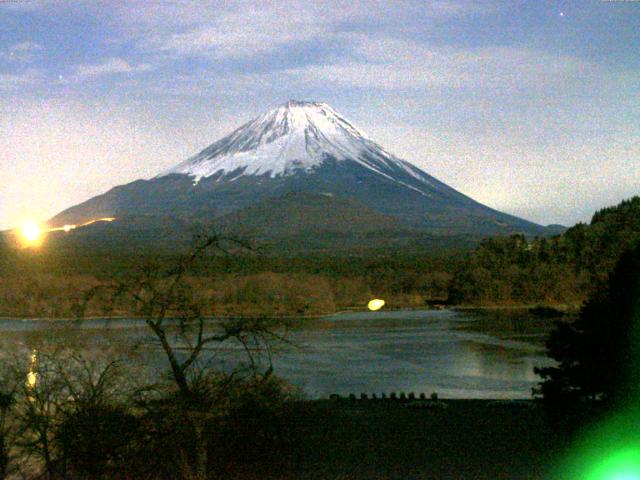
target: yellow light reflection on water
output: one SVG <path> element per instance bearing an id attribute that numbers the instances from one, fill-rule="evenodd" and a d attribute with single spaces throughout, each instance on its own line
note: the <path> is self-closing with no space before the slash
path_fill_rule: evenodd
<path id="1" fill-rule="evenodd" d="M 376 311 L 380 309 L 385 305 L 385 301 L 381 299 L 374 299 L 368 302 L 368 309 L 372 311 Z"/>
<path id="2" fill-rule="evenodd" d="M 37 381 L 37 373 L 34 371 L 36 366 L 37 360 L 37 352 L 34 348 L 31 358 L 31 364 L 30 369 L 27 375 L 27 386 L 30 388 L 35 388 Z"/>
<path id="3" fill-rule="evenodd" d="M 29 387 L 31 388 L 35 387 L 37 380 L 37 374 L 31 371 L 30 371 L 27 376 L 27 382 Z"/>

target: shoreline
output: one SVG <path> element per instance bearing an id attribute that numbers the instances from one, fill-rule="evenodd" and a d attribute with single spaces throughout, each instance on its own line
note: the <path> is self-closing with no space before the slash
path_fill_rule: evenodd
<path id="1" fill-rule="evenodd" d="M 541 307 L 541 304 L 524 304 L 520 305 L 459 305 L 443 306 L 442 308 L 419 307 L 405 306 L 407 307 L 384 308 L 379 312 L 422 311 L 489 311 L 528 310 Z M 96 316 L 88 316 L 83 318 L 67 317 L 18 317 L 4 316 L 0 315 L 0 322 L 5 321 L 65 322 L 105 320 L 144 320 L 144 317 L 132 315 Z M 343 314 L 354 313 L 365 313 L 370 311 L 366 308 L 348 308 L 329 313 L 324 313 L 301 315 L 281 315 L 264 318 L 291 319 L 321 319 Z M 206 315 L 202 317 L 206 320 L 225 319 L 257 318 L 257 315 Z M 564 304 L 551 306 L 546 304 L 542 307 L 549 308 L 568 314 L 577 312 L 579 307 Z M 172 317 L 166 317 L 168 321 Z"/>

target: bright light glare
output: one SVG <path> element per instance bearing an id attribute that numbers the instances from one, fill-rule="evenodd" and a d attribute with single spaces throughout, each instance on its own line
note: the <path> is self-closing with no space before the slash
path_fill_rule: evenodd
<path id="1" fill-rule="evenodd" d="M 32 222 L 25 222 L 22 228 L 21 233 L 25 240 L 29 243 L 33 243 L 37 242 L 40 238 L 42 234 L 42 230 L 36 223 Z"/>
<path id="2" fill-rule="evenodd" d="M 99 222 L 111 222 L 115 220 L 115 217 L 106 217 L 89 221 L 80 225 L 72 224 L 67 224 L 57 227 L 43 229 L 35 223 L 30 221 L 26 222 L 25 223 L 20 231 L 23 246 L 35 246 L 40 244 L 45 233 L 61 231 L 68 233 L 75 229 L 93 224 Z"/>
<path id="3" fill-rule="evenodd" d="M 34 349 L 31 358 L 31 366 L 29 371 L 27 375 L 27 386 L 30 388 L 35 388 L 37 381 L 37 373 L 34 372 L 37 361 L 37 350 Z"/>
<path id="4" fill-rule="evenodd" d="M 377 311 L 385 305 L 385 301 L 381 299 L 374 299 L 370 301 L 369 300 L 368 306 L 369 310 L 373 311 Z"/>
<path id="5" fill-rule="evenodd" d="M 29 371 L 27 377 L 27 384 L 30 388 L 34 388 L 36 386 L 37 380 L 37 374 L 31 371 Z"/>
<path id="6" fill-rule="evenodd" d="M 635 448 L 624 449 L 612 454 L 605 454 L 603 459 L 592 470 L 586 477 L 590 480 L 640 480 L 640 450 Z"/>

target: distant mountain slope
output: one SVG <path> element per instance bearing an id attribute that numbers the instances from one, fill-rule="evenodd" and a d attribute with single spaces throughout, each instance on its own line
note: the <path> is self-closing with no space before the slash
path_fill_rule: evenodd
<path id="1" fill-rule="evenodd" d="M 392 155 L 370 139 L 326 104 L 291 101 L 261 115 L 187 160 L 149 180 L 140 180 L 118 187 L 58 214 L 51 221 L 52 225 L 77 224 L 100 217 L 149 215 L 158 218 L 168 216 L 190 222 L 206 222 L 226 218 L 230 213 L 248 209 L 241 216 L 246 226 L 263 224 L 269 219 L 269 231 L 278 232 L 299 228 L 298 234 L 317 229 L 308 222 L 316 221 L 327 224 L 341 221 L 320 213 L 327 198 L 334 198 L 343 218 L 350 218 L 351 227 L 342 221 L 341 230 L 360 232 L 364 225 L 356 220 L 359 215 L 379 215 L 376 221 L 392 224 L 389 228 L 417 230 L 440 235 L 469 235 L 480 236 L 514 233 L 541 235 L 549 233 L 544 227 L 484 206 L 441 182 L 411 164 Z M 264 210 L 261 206 L 275 198 L 288 198 L 286 208 L 306 221 L 295 221 L 287 214 Z M 287 195 L 292 192 L 312 195 L 297 197 L 301 202 L 296 210 Z M 285 204 L 269 202 L 275 211 Z"/>
<path id="2" fill-rule="evenodd" d="M 215 222 L 222 230 L 236 232 L 259 237 L 279 237 L 296 234 L 302 231 L 310 233 L 336 232 L 343 233 L 355 232 L 364 233 L 393 229 L 401 230 L 404 226 L 398 218 L 382 214 L 354 200 L 334 196 L 330 194 L 312 194 L 304 192 L 291 192 L 281 197 L 272 198 L 260 203 L 226 215 Z"/>

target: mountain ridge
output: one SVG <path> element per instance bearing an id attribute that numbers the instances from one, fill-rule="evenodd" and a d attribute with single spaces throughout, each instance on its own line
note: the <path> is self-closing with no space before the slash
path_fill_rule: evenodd
<path id="1" fill-rule="evenodd" d="M 365 216 L 374 211 L 386 218 L 391 216 L 401 229 L 419 230 L 438 235 L 471 235 L 480 236 L 515 233 L 523 233 L 531 236 L 548 234 L 544 227 L 483 205 L 431 176 L 414 165 L 391 154 L 325 103 L 290 101 L 258 116 L 184 161 L 148 180 L 139 180 L 115 187 L 103 194 L 63 211 L 50 221 L 55 225 L 74 224 L 105 216 L 150 215 L 160 218 L 164 215 L 199 222 L 209 222 L 226 216 L 227 226 L 235 211 L 239 222 L 261 224 L 261 220 L 239 212 L 294 192 L 305 192 L 311 195 L 330 195 L 342 201 L 341 208 L 352 208 L 353 212 L 345 217 L 355 218 L 359 211 Z M 321 224 L 326 215 L 306 202 L 312 224 L 314 215 Z M 286 215 L 271 216 L 281 222 L 286 221 Z M 325 208 L 330 209 L 329 203 L 319 201 Z M 282 228 L 274 224 L 274 231 Z M 287 208 L 296 208 L 287 202 Z"/>

